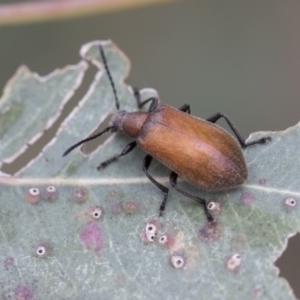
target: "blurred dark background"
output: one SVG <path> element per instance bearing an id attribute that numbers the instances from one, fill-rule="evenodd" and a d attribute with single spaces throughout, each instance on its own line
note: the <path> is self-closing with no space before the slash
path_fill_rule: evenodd
<path id="1" fill-rule="evenodd" d="M 20 65 L 25 64 L 41 75 L 45 75 L 58 67 L 76 63 L 80 60 L 78 52 L 82 44 L 97 39 L 113 39 L 132 61 L 132 72 L 127 82 L 137 87 L 153 87 L 158 91 L 163 103 L 178 107 L 184 103 L 190 103 L 194 115 L 205 118 L 218 111 L 226 113 L 234 122 L 244 137 L 254 131 L 267 130 L 275 131 L 282 130 L 299 122 L 300 112 L 299 98 L 300 94 L 300 34 L 300 2 L 289 0 L 257 0 L 247 1 L 235 0 L 231 1 L 213 0 L 208 1 L 192 0 L 117 11 L 70 20 L 0 27 L 0 87 L 2 88 Z M 288 279 L 299 299 L 300 287 L 298 281 L 300 262 L 298 254 L 300 247 L 300 238 L 296 237 L 289 244 L 287 252 L 277 263 L 281 270 L 281 275 Z M 73 100 L 75 102 L 83 95 L 92 79 L 91 73 Z M 28 159 L 25 155 L 22 159 L 24 165 Z"/>

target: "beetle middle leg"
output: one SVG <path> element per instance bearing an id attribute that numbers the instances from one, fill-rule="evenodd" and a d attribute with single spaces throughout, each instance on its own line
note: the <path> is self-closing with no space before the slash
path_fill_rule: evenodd
<path id="1" fill-rule="evenodd" d="M 178 174 L 172 171 L 170 174 L 170 182 L 171 186 L 175 188 L 178 192 L 186 196 L 199 203 L 203 205 L 204 211 L 208 221 L 211 222 L 213 221 L 213 218 L 209 212 L 208 212 L 206 200 L 199 197 L 197 197 L 185 191 L 184 191 L 177 186 L 177 180 Z"/>
<path id="2" fill-rule="evenodd" d="M 127 154 L 134 149 L 137 145 L 136 141 L 134 141 L 125 146 L 121 153 L 116 155 L 105 161 L 100 164 L 97 168 L 99 170 L 106 167 L 108 165 L 118 159 L 118 158 Z"/>
<path id="3" fill-rule="evenodd" d="M 266 137 L 259 139 L 258 140 L 246 143 L 245 141 L 237 129 L 232 122 L 225 114 L 219 112 L 215 114 L 206 119 L 208 121 L 214 123 L 223 117 L 230 127 L 238 140 L 242 148 L 247 148 L 245 147 L 251 146 L 255 144 L 262 144 L 267 142 L 271 140 L 271 138 L 270 137 Z"/>
<path id="4" fill-rule="evenodd" d="M 183 105 L 178 109 L 181 111 L 185 112 L 189 114 L 191 114 L 190 104 L 189 106 L 189 104 L 185 104 Z"/>
<path id="5" fill-rule="evenodd" d="M 148 169 L 152 161 L 153 157 L 149 155 L 146 155 L 143 162 L 143 170 L 150 181 L 153 183 L 164 193 L 164 197 L 159 209 L 159 214 L 161 217 L 164 213 L 166 204 L 168 197 L 169 189 L 158 182 L 148 173 Z"/>

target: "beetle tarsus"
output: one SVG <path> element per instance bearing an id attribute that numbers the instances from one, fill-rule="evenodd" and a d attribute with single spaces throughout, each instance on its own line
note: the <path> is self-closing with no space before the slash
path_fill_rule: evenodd
<path id="1" fill-rule="evenodd" d="M 245 141 L 244 144 L 241 146 L 244 148 L 257 144 L 263 144 L 267 143 L 272 140 L 271 137 L 263 137 L 265 138 L 261 138 L 257 140 L 250 142 L 246 143 Z"/>
<path id="2" fill-rule="evenodd" d="M 110 161 L 106 161 L 102 163 L 97 167 L 97 170 L 100 170 L 105 168 L 106 166 L 107 168 L 108 163 L 109 165 L 111 161 L 109 162 Z"/>
<path id="3" fill-rule="evenodd" d="M 149 107 L 148 112 L 152 112 L 153 111 L 158 107 L 159 103 L 159 99 L 156 97 L 152 97 L 147 99 L 143 101 L 142 102 L 140 92 L 137 88 L 133 88 L 134 94 L 134 96 L 136 100 L 138 107 L 138 108 L 142 108 L 143 106 L 149 102 L 151 102 L 150 106 Z"/>
<path id="4" fill-rule="evenodd" d="M 159 215 L 160 217 L 164 215 L 165 211 L 165 208 L 168 197 L 168 192 L 166 193 L 164 193 L 164 198 L 160 206 L 159 211 Z"/>
<path id="5" fill-rule="evenodd" d="M 118 158 L 123 156 L 127 154 L 134 149 L 137 145 L 136 141 L 134 141 L 125 146 L 125 147 L 120 154 L 116 155 L 109 159 L 101 163 L 97 168 L 99 170 L 104 168 L 111 163 L 117 160 Z"/>
<path id="6" fill-rule="evenodd" d="M 260 139 L 261 141 L 261 143 L 266 143 L 271 141 L 273 139 L 270 137 L 265 137 Z"/>
<path id="7" fill-rule="evenodd" d="M 207 218 L 208 222 L 213 222 L 214 220 L 211 214 L 208 212 L 207 207 L 205 207 L 204 211 L 205 209 L 205 214 Z"/>
<path id="8" fill-rule="evenodd" d="M 121 153 L 120 155 L 116 155 L 109 159 L 101 163 L 97 168 L 98 170 L 103 169 L 109 165 L 111 163 L 115 161 L 121 156 L 122 156 Z"/>
<path id="9" fill-rule="evenodd" d="M 163 209 L 162 211 L 160 207 L 159 212 L 159 217 L 163 217 L 165 213 L 165 212 Z"/>
<path id="10" fill-rule="evenodd" d="M 231 120 L 224 114 L 220 112 L 218 112 L 206 119 L 208 121 L 214 123 L 223 117 L 233 132 L 237 139 L 241 147 L 244 148 L 257 144 L 263 144 L 271 140 L 271 138 L 269 137 L 262 138 L 258 140 L 247 143 L 245 141 Z"/>

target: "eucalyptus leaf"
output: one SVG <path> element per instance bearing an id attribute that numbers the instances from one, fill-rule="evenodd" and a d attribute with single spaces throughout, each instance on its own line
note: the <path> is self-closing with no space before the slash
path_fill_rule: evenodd
<path id="1" fill-rule="evenodd" d="M 300 189 L 298 173 L 300 166 L 298 151 L 300 138 L 299 124 L 282 132 L 261 132 L 250 135 L 249 140 L 270 136 L 273 140 L 266 144 L 253 146 L 244 151 L 249 173 L 248 181 L 240 187 L 223 192 L 204 192 L 180 180 L 179 185 L 186 190 L 210 201 L 209 207 L 215 219 L 214 223 L 208 224 L 201 206 L 171 190 L 164 217 L 159 217 L 157 212 L 164 195 L 147 179 L 142 170 L 142 161 L 145 153 L 139 148 L 99 172 L 96 168 L 99 163 L 120 152 L 131 140 L 125 136 L 117 134 L 106 134 L 106 139 L 93 153 L 86 153 L 85 148 L 80 147 L 63 158 L 62 154 L 71 145 L 89 136 L 116 111 L 115 102 L 110 83 L 101 62 L 98 46 L 102 42 L 120 101 L 121 110 L 136 111 L 136 105 L 132 90 L 124 81 L 130 70 L 129 59 L 111 42 L 96 41 L 84 45 L 81 50 L 83 60 L 76 65 L 57 70 L 45 77 L 38 76 L 22 66 L 8 83 L 0 100 L 0 158 L 2 162 L 11 162 L 50 127 L 81 82 L 89 61 L 99 69 L 86 94 L 61 126 L 57 134 L 34 160 L 13 176 L 1 172 L 0 209 L 0 299 L 223 299 L 294 299 L 294 295 L 286 280 L 278 276 L 278 270 L 273 264 L 286 247 L 287 239 L 300 229 L 300 214 L 299 203 Z M 149 172 L 159 181 L 167 187 L 169 170 L 155 161 Z M 141 91 L 142 99 L 157 95 L 155 90 L 145 89 Z"/>

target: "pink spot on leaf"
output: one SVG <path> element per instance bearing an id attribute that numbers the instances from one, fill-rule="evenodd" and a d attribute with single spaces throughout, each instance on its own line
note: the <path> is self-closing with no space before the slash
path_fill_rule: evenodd
<path id="1" fill-rule="evenodd" d="M 138 211 L 139 207 L 138 203 L 135 201 L 131 200 L 129 201 L 125 201 L 127 202 L 123 203 L 123 208 L 125 212 L 125 213 L 130 214 L 136 213 Z"/>
<path id="2" fill-rule="evenodd" d="M 122 207 L 120 203 L 112 203 L 110 209 L 110 211 L 114 214 L 120 214 L 122 211 Z"/>
<path id="3" fill-rule="evenodd" d="M 27 192 L 26 194 L 26 198 L 27 202 L 31 204 L 35 204 L 39 202 L 40 200 L 40 192 L 38 188 L 30 188 Z"/>
<path id="4" fill-rule="evenodd" d="M 18 286 L 14 291 L 15 299 L 18 300 L 29 300 L 33 298 L 33 293 L 28 287 L 24 286 Z"/>
<path id="5" fill-rule="evenodd" d="M 80 239 L 81 241 L 87 249 L 93 250 L 94 252 L 98 254 L 101 250 L 103 247 L 103 237 L 102 232 L 100 228 L 96 222 L 89 222 L 86 226 L 81 232 L 80 235 Z"/>
<path id="6" fill-rule="evenodd" d="M 5 260 L 5 265 L 6 269 L 10 266 L 14 265 L 15 261 L 13 257 L 7 257 Z"/>
<path id="7" fill-rule="evenodd" d="M 246 192 L 242 194 L 242 203 L 248 205 L 252 203 L 254 199 L 254 195 L 253 194 L 249 192 Z"/>
<path id="8" fill-rule="evenodd" d="M 263 186 L 267 185 L 266 184 L 266 179 L 264 178 L 260 178 L 259 180 L 259 184 Z"/>
<path id="9" fill-rule="evenodd" d="M 172 235 L 169 234 L 165 234 L 161 236 L 160 237 L 158 240 L 160 245 L 166 248 L 172 248 L 175 244 L 175 237 Z"/>
<path id="10" fill-rule="evenodd" d="M 74 191 L 73 192 L 73 199 L 75 202 L 76 203 L 83 203 L 87 201 L 88 193 L 88 191 L 84 188 L 79 188 Z"/>

